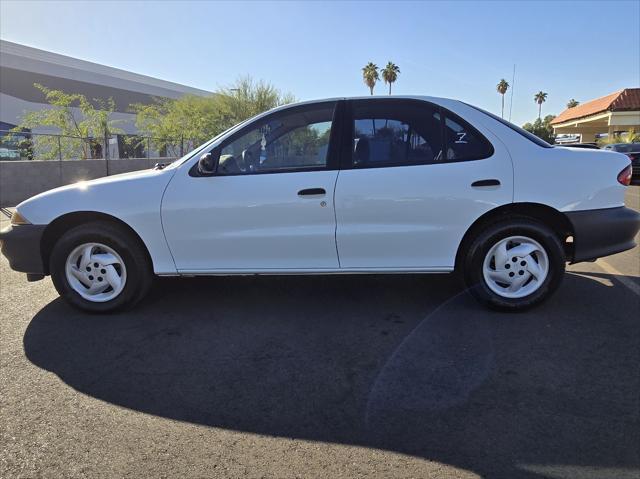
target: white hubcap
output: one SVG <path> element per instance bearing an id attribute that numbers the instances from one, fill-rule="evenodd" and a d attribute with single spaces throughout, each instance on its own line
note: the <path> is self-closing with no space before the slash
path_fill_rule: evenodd
<path id="1" fill-rule="evenodd" d="M 111 248 L 99 243 L 85 243 L 75 248 L 69 255 L 66 262 L 66 277 L 69 284 L 77 293 L 85 299 L 94 302 L 104 302 L 112 300 L 122 292 L 126 282 L 126 267 L 120 255 Z"/>
<path id="2" fill-rule="evenodd" d="M 483 276 L 488 287 L 497 294 L 506 298 L 521 298 L 530 295 L 540 287 L 548 275 L 549 269 L 549 262 L 547 254 L 543 247 L 533 239 L 522 236 L 513 236 L 501 240 L 492 247 L 485 257 L 483 265 Z"/>

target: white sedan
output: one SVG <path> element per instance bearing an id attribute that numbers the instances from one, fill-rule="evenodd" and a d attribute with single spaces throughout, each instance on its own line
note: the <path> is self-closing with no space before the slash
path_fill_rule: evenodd
<path id="1" fill-rule="evenodd" d="M 496 116 L 459 101 L 427 97 L 328 99 L 284 106 L 265 113 L 234 127 L 168 166 L 61 187 L 35 196 L 19 205 L 10 226 L 0 234 L 2 250 L 14 270 L 25 272 L 30 281 L 50 275 L 59 294 L 73 305 L 91 312 L 104 312 L 132 306 L 145 295 L 155 276 L 278 274 L 397 273 L 460 273 L 472 293 L 485 305 L 504 310 L 519 310 L 538 304 L 556 290 L 564 274 L 565 263 L 591 260 L 632 248 L 640 223 L 640 215 L 624 207 L 623 196 L 631 176 L 630 160 L 623 154 L 595 150 L 556 148 Z"/>

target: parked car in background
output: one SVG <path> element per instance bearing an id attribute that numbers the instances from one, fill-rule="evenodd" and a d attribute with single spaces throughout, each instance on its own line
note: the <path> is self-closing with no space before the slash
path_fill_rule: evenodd
<path id="1" fill-rule="evenodd" d="M 83 182 L 42 193 L 18 205 L 9 228 L 1 233 L 2 250 L 14 270 L 26 272 L 32 281 L 50 274 L 59 294 L 74 306 L 93 312 L 104 312 L 132 306 L 146 294 L 154 275 L 167 276 L 272 274 L 419 273 L 460 273 L 475 298 L 488 306 L 504 310 L 522 310 L 538 304 L 556 290 L 564 275 L 565 263 L 591 260 L 632 248 L 640 223 L 640 214 L 624 207 L 624 195 L 631 176 L 630 160 L 620 153 L 555 147 L 499 117 L 459 101 L 427 97 L 370 97 L 309 102 L 280 107 L 240 124 L 166 167 Z"/>
<path id="2" fill-rule="evenodd" d="M 618 152 L 626 154 L 631 160 L 632 164 L 632 181 L 636 182 L 640 181 L 640 143 L 617 143 L 615 144 L 606 145 L 604 149 Z"/>
<path id="3" fill-rule="evenodd" d="M 573 144 L 558 144 L 557 146 L 567 147 L 576 148 L 597 149 L 599 149 L 599 146 L 595 143 L 575 143 Z"/>

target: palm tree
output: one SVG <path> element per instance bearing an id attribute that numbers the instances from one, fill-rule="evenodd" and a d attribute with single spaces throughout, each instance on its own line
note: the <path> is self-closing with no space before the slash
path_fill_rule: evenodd
<path id="1" fill-rule="evenodd" d="M 391 95 L 391 89 L 392 85 L 397 79 L 398 75 L 400 72 L 399 67 L 390 61 L 389 61 L 386 66 L 382 71 L 382 75 L 384 82 L 389 85 L 389 95 Z"/>
<path id="2" fill-rule="evenodd" d="M 568 109 L 573 108 L 579 105 L 579 102 L 576 100 L 572 98 L 572 99 L 568 101 L 567 106 Z"/>
<path id="3" fill-rule="evenodd" d="M 504 118 L 504 96 L 510 86 L 508 82 L 504 79 L 501 79 L 499 83 L 497 85 L 497 90 L 502 97 L 502 102 L 501 117 Z"/>
<path id="4" fill-rule="evenodd" d="M 541 117 L 541 108 L 542 104 L 546 101 L 548 94 L 544 92 L 540 91 L 538 93 L 534 95 L 534 100 L 539 106 L 539 115 L 538 119 L 542 118 Z"/>
<path id="5" fill-rule="evenodd" d="M 378 67 L 374 63 L 370 62 L 363 68 L 362 67 L 363 77 L 364 83 L 369 87 L 371 95 L 373 95 L 373 90 L 376 83 L 379 79 Z"/>

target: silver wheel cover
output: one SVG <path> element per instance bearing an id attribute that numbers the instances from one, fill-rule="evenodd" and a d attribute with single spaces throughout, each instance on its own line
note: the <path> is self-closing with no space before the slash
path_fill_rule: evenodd
<path id="1" fill-rule="evenodd" d="M 117 252 L 108 246 L 98 243 L 85 243 L 75 248 L 67 257 L 65 269 L 66 278 L 72 289 L 85 299 L 92 302 L 106 302 L 115 298 L 121 293 L 125 286 L 127 277 L 125 263 Z"/>
<path id="2" fill-rule="evenodd" d="M 488 287 L 495 293 L 504 298 L 523 298 L 537 291 L 548 276 L 549 270 L 549 262 L 547 253 L 537 241 L 524 236 L 512 236 L 499 241 L 488 251 L 483 263 L 483 277 Z"/>

